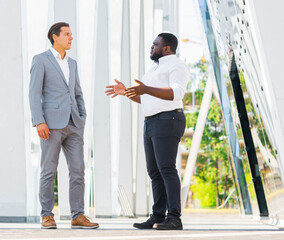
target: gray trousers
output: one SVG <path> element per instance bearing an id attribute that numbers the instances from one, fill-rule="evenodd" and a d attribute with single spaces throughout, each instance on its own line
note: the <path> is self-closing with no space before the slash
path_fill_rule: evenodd
<path id="1" fill-rule="evenodd" d="M 84 168 L 85 170 L 83 155 L 83 141 L 84 127 L 80 128 L 75 127 L 71 119 L 70 120 L 66 128 L 60 129 L 50 129 L 51 133 L 48 140 L 41 139 L 41 147 L 42 151 L 41 160 L 41 169 L 40 184 L 39 197 L 42 208 L 41 215 L 43 217 L 53 215 L 52 211 L 54 207 L 54 182 L 56 175 L 60 151 L 62 146 L 66 158 L 69 171 L 69 201 L 71 210 L 72 218 L 73 219 L 82 214 L 84 214 Z"/>

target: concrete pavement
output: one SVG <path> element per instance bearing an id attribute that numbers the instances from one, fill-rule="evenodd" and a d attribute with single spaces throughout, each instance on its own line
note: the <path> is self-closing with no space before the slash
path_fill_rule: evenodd
<path id="1" fill-rule="evenodd" d="M 132 227 L 134 222 L 144 221 L 147 218 L 130 219 L 126 218 L 104 219 L 93 219 L 100 224 L 100 228 L 95 230 L 74 230 L 70 228 L 70 221 L 61 221 L 57 220 L 58 229 L 52 230 L 46 230 L 40 229 L 40 224 L 22 224 L 0 223 L 0 239 L 19 239 L 23 240 L 28 239 L 53 240 L 57 239 L 64 240 L 124 240 L 137 239 L 141 240 L 152 239 L 204 239 L 215 240 L 219 239 L 242 240 L 264 239 L 275 240 L 284 240 L 284 231 L 274 226 L 268 225 L 261 222 L 257 221 L 250 217 L 242 217 L 236 214 L 187 214 L 183 217 L 184 231 L 169 231 L 147 230 L 139 230 Z"/>

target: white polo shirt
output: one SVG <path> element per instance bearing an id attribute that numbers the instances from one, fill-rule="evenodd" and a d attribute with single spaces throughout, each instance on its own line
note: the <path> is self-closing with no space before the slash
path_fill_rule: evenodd
<path id="1" fill-rule="evenodd" d="M 165 100 L 146 94 L 140 96 L 143 112 L 145 117 L 154 115 L 158 113 L 166 111 L 170 111 L 179 108 L 183 108 L 182 98 L 183 99 L 187 84 L 190 78 L 188 66 L 181 60 L 174 55 L 167 55 L 159 59 L 159 62 L 146 73 L 141 80 L 145 85 L 158 88 L 171 87 L 174 93 L 174 100 Z"/>
<path id="2" fill-rule="evenodd" d="M 60 54 L 52 47 L 50 49 L 57 61 L 63 73 L 67 83 L 68 86 L 69 84 L 69 78 L 70 72 L 69 68 L 68 59 L 67 53 L 66 53 L 64 58 L 62 59 Z"/>

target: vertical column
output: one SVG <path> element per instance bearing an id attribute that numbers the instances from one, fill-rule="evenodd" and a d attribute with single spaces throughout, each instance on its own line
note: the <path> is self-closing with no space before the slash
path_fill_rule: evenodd
<path id="1" fill-rule="evenodd" d="M 68 51 L 68 55 L 76 60 L 77 56 L 77 23 L 76 4 L 76 0 L 54 0 L 54 22 L 66 22 L 70 24 L 70 28 L 72 32 L 74 39 L 72 42 L 72 46 L 70 51 Z M 61 150 L 59 161 L 58 172 L 58 199 L 59 211 L 60 219 L 66 219 L 70 218 L 69 194 L 69 178 L 68 180 L 69 173 L 67 165 L 65 156 Z"/>
<path id="2" fill-rule="evenodd" d="M 109 17 L 108 10 L 108 0 L 96 0 L 95 22 L 96 30 L 95 28 L 94 53 L 94 67 L 93 98 L 93 106 L 94 142 L 95 180 L 95 212 L 96 216 L 100 216 L 111 217 L 116 215 L 116 210 L 117 196 L 114 189 L 113 176 L 112 156 L 111 152 L 110 111 L 110 102 L 109 98 L 105 96 L 104 91 L 106 85 L 109 85 L 109 73 L 110 69 L 109 62 L 109 37 L 108 33 L 109 29 L 108 22 Z"/>
<path id="3" fill-rule="evenodd" d="M 153 31 L 152 37 L 147 31 L 143 34 L 145 34 L 145 45 L 148 45 L 148 48 L 145 48 L 145 51 L 148 53 L 146 58 L 145 59 L 145 69 L 149 69 L 152 65 L 153 67 L 153 62 L 150 58 L 149 49 L 150 51 L 153 42 L 157 35 L 162 32 L 162 19 L 163 13 L 162 8 L 163 4 L 163 0 L 153 0 L 150 5 L 148 1 L 144 2 L 144 6 L 146 10 L 144 13 L 145 17 L 144 21 L 145 25 L 145 29 L 148 29 L 151 25 L 152 29 L 152 33 Z M 148 186 L 147 191 L 149 196 L 148 201 L 148 213 L 152 213 L 152 207 L 154 203 L 153 196 L 153 192 L 151 182 L 148 177 Z M 149 21 L 150 18 L 149 13 L 151 9 L 152 11 L 152 21 Z"/>
<path id="4" fill-rule="evenodd" d="M 153 62 L 150 58 L 150 51 L 153 41 L 156 36 L 156 32 L 160 33 L 159 27 L 157 31 L 157 25 L 156 21 L 159 16 L 159 14 L 157 14 L 157 8 L 158 1 L 156 0 L 146 0 L 148 1 L 144 1 L 144 29 L 148 29 L 144 33 L 144 40 L 145 38 L 144 46 L 145 44 L 144 50 L 145 55 L 144 59 L 145 69 L 146 70 L 153 66 Z M 147 193 L 148 197 L 147 202 L 148 207 L 147 210 L 147 214 L 151 212 L 152 212 L 153 198 L 153 196 L 150 181 L 149 183 L 149 179 L 147 176 Z M 142 111 L 140 111 L 140 116 L 142 113 Z M 143 134 L 143 129 L 141 129 L 141 130 Z M 143 147 L 143 153 L 144 151 L 144 145 Z M 144 160 L 146 162 L 145 157 Z M 142 72 L 141 75 L 142 77 Z"/>
<path id="5" fill-rule="evenodd" d="M 1 133 L 0 142 L 0 153 L 1 157 L 0 166 L 0 187 L 2 192 L 0 200 L 0 222 L 25 222 L 27 219 L 27 195 L 26 173 L 27 151 L 25 145 L 25 140 L 26 134 L 25 132 L 23 78 L 23 62 L 22 57 L 23 51 L 22 47 L 21 0 L 8 1 L 0 0 L 0 22 L 6 24 L 1 24 L 1 29 L 2 33 L 9 34 L 9 40 L 0 45 L 0 64 L 1 68 L 0 75 L 1 82 L 0 95 L 0 105 L 1 109 L 0 122 L 0 129 Z"/>
<path id="6" fill-rule="evenodd" d="M 147 216 L 149 213 L 147 189 L 147 180 L 148 180 L 147 176 L 145 156 L 144 150 L 143 135 L 144 120 L 142 110 L 142 108 L 139 104 L 138 109 L 138 126 L 137 131 L 138 140 L 137 138 L 136 165 L 136 181 L 135 214 L 138 216 Z M 145 72 L 145 43 L 144 38 L 145 40 L 144 31 L 144 0 L 140 0 L 140 23 L 139 46 L 139 79 L 143 79 L 142 78 Z"/>
<path id="7" fill-rule="evenodd" d="M 163 7 L 167 2 L 169 0 L 165 0 L 165 3 L 164 0 L 155 0 L 153 3 L 153 19 L 154 17 L 153 26 L 153 32 L 154 38 L 160 33 L 163 31 L 164 20 L 163 20 L 165 16 L 164 15 L 164 11 Z"/>
<path id="8" fill-rule="evenodd" d="M 85 105 L 87 113 L 87 117 L 86 121 L 84 137 L 84 149 L 85 171 L 85 214 L 91 216 L 93 215 L 94 205 L 93 191 L 94 189 L 92 185 L 93 183 L 93 159 L 91 155 L 93 132 L 93 121 L 91 112 L 92 88 L 93 59 L 94 31 L 95 30 L 94 23 L 95 5 L 95 1 L 89 0 L 82 1 L 77 1 L 77 38 L 76 36 L 77 44 L 77 59 L 79 71 L 80 80 L 82 89 L 84 96 Z"/>
<path id="9" fill-rule="evenodd" d="M 47 33 L 49 29 L 52 24 L 54 24 L 54 1 L 56 0 L 48 0 L 48 9 L 47 22 L 47 26 L 46 31 Z M 47 49 L 50 48 L 51 44 L 48 38 L 46 38 L 46 47 Z"/>
<path id="10" fill-rule="evenodd" d="M 77 0 L 54 0 L 54 23 L 57 22 L 66 22 L 70 24 L 70 26 L 72 33 L 73 37 L 72 46 L 70 51 L 68 51 L 68 55 L 76 60 L 77 58 L 77 7 Z"/>
<path id="11" fill-rule="evenodd" d="M 179 3 L 179 1 L 177 0 L 165 0 L 163 6 L 163 31 L 171 32 L 177 36 L 179 33 L 179 27 L 178 23 L 179 23 L 178 19 L 179 15 L 178 13 L 179 7 L 178 9 Z"/>
<path id="12" fill-rule="evenodd" d="M 125 192 L 132 210 L 133 212 L 133 179 L 132 146 L 132 120 L 131 101 L 124 97 L 121 98 L 120 130 L 119 165 L 119 169 L 118 184 L 122 186 Z M 131 73 L 130 50 L 130 34 L 129 11 L 129 0 L 123 0 L 122 20 L 121 45 L 121 81 L 127 86 L 131 86 Z"/>
<path id="13" fill-rule="evenodd" d="M 179 40 L 179 0 L 171 0 L 171 17 L 172 15 L 171 23 L 172 21 L 170 32 L 173 33 Z M 179 145 L 176 162 L 176 168 L 177 168 L 180 179 L 181 179 L 181 146 L 179 143 Z M 179 56 L 180 47 L 178 47 L 177 50 L 176 55 Z"/>
<path id="14" fill-rule="evenodd" d="M 28 94 L 29 94 L 29 85 L 30 77 L 29 73 L 31 60 L 31 53 L 34 52 L 34 47 L 33 43 L 38 41 L 38 34 L 41 34 L 41 31 L 37 31 L 36 37 L 30 38 L 31 34 L 31 30 L 34 29 L 30 21 L 34 22 L 35 18 L 37 21 L 43 20 L 44 23 L 46 19 L 40 17 L 45 15 L 44 14 L 45 9 L 43 4 L 40 5 L 41 9 L 39 7 L 38 10 L 41 14 L 33 16 L 30 14 L 31 4 L 34 3 L 26 0 L 21 1 L 22 23 L 22 46 L 24 50 L 22 54 L 23 64 L 23 83 L 24 101 L 25 123 L 25 127 L 26 135 L 25 133 L 26 156 L 26 182 L 27 190 L 26 194 L 27 198 L 27 222 L 40 222 L 40 212 L 39 193 L 40 163 L 40 155 L 39 138 L 35 128 L 31 128 L 31 119 Z M 43 29 L 45 35 L 46 33 L 46 29 Z M 44 46 L 44 40 L 43 43 Z"/>
<path id="15" fill-rule="evenodd" d="M 174 25 L 173 27 L 174 29 L 172 33 L 174 33 L 176 35 L 179 40 L 180 38 L 180 23 L 179 19 L 180 15 L 180 2 L 179 0 L 175 0 L 173 3 L 174 7 Z M 178 46 L 176 55 L 179 57 L 180 55 L 180 46 L 179 48 Z M 181 153 L 180 156 L 181 158 Z M 181 165 L 181 160 L 180 163 Z"/>
<path id="16" fill-rule="evenodd" d="M 172 17 L 171 12 L 172 14 L 171 9 L 171 1 L 173 0 L 164 0 L 163 3 L 163 31 L 170 31 L 171 29 L 172 19 L 173 21 Z"/>
<path id="17" fill-rule="evenodd" d="M 163 6 L 163 31 L 169 32 L 173 34 L 178 38 L 179 38 L 178 33 L 179 35 L 179 31 L 178 18 L 179 17 L 178 10 L 179 10 L 178 5 L 179 7 L 179 1 L 175 0 L 165 0 Z M 177 155 L 176 164 L 176 166 L 180 177 L 181 167 L 181 153 L 179 148 Z M 179 51 L 179 47 L 178 50 L 176 51 Z"/>

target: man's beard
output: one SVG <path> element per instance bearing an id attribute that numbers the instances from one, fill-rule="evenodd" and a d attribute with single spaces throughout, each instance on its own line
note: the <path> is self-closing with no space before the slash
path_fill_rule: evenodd
<path id="1" fill-rule="evenodd" d="M 158 52 L 160 53 L 154 53 L 154 54 L 150 56 L 151 60 L 155 61 L 153 62 L 158 62 L 159 58 L 163 57 L 162 51 Z"/>

